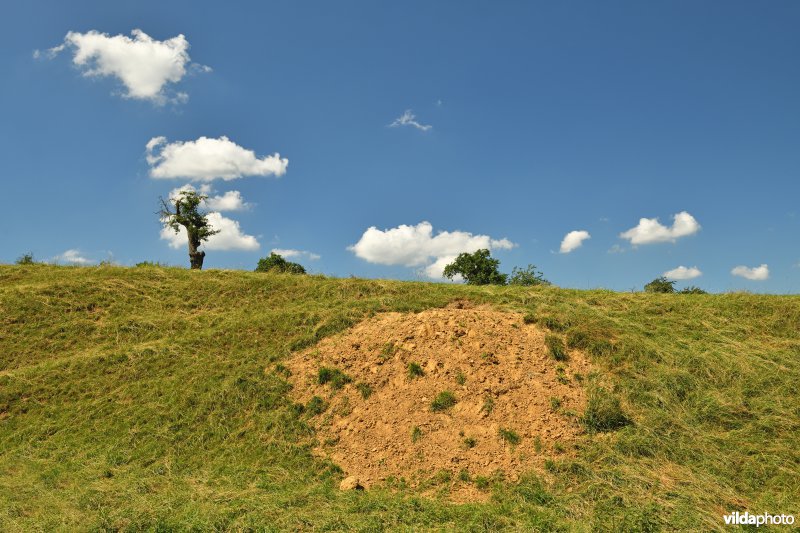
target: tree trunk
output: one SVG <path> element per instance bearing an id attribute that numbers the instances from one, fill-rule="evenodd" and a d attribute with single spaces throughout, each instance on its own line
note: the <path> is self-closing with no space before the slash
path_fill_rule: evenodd
<path id="1" fill-rule="evenodd" d="M 189 238 L 189 247 L 190 269 L 202 269 L 205 253 L 204 251 L 197 251 L 200 243 L 190 235 Z"/>

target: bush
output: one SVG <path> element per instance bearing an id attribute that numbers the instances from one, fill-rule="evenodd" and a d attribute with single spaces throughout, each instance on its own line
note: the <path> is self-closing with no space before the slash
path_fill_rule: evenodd
<path id="1" fill-rule="evenodd" d="M 630 424 L 630 419 L 626 416 L 622 410 L 619 399 L 600 386 L 590 391 L 586 409 L 582 421 L 589 430 L 595 432 L 606 432 L 615 430 Z"/>
<path id="2" fill-rule="evenodd" d="M 32 252 L 28 252 L 16 259 L 15 263 L 18 265 L 31 265 L 36 263 Z"/>
<path id="3" fill-rule="evenodd" d="M 566 349 L 561 338 L 555 335 L 548 334 L 545 338 L 545 343 L 551 356 L 557 361 L 566 361 L 568 357 L 567 356 Z"/>
<path id="4" fill-rule="evenodd" d="M 271 272 L 295 274 L 306 274 L 305 268 L 301 265 L 297 263 L 286 261 L 281 255 L 272 252 L 269 257 L 259 259 L 255 272 Z"/>
<path id="5" fill-rule="evenodd" d="M 159 268 L 167 267 L 168 265 L 160 262 L 142 261 L 143 262 L 136 263 L 134 266 L 138 268 L 149 267 L 161 267 Z"/>
<path id="6" fill-rule="evenodd" d="M 649 283 L 644 286 L 645 292 L 652 293 L 674 293 L 675 291 L 674 284 L 677 282 L 669 280 L 666 277 L 662 276 L 655 279 Z"/>
<path id="7" fill-rule="evenodd" d="M 488 249 L 480 249 L 473 253 L 460 253 L 454 262 L 445 266 L 443 273 L 445 278 L 452 279 L 457 275 L 461 275 L 467 284 L 474 285 L 505 285 L 507 280 L 507 275 L 499 272 L 499 260 L 492 258 Z"/>
<path id="8" fill-rule="evenodd" d="M 424 372 L 421 366 L 417 363 L 413 362 L 409 362 L 407 368 L 407 374 L 410 380 L 416 377 L 420 377 L 424 375 Z"/>
<path id="9" fill-rule="evenodd" d="M 449 391 L 441 391 L 436 397 L 431 404 L 432 411 L 436 412 L 440 412 L 445 411 L 453 407 L 457 403 L 457 399 L 453 393 Z"/>
<path id="10" fill-rule="evenodd" d="M 707 291 L 695 286 L 688 286 L 679 291 L 680 294 L 708 294 Z"/>
<path id="11" fill-rule="evenodd" d="M 498 431 L 500 438 L 505 442 L 513 446 L 518 445 L 521 441 L 521 437 L 514 431 L 510 429 L 506 428 L 500 428 Z"/>
<path id="12" fill-rule="evenodd" d="M 525 269 L 514 267 L 508 283 L 511 285 L 525 286 L 546 285 L 550 285 L 550 282 L 545 279 L 542 272 L 536 270 L 536 265 L 529 264 Z"/>

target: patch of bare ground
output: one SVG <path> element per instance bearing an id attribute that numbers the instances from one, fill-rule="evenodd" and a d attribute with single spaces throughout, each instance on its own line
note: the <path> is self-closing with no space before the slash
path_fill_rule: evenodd
<path id="1" fill-rule="evenodd" d="M 474 501 L 486 498 L 485 481 L 499 475 L 512 482 L 525 472 L 543 470 L 544 458 L 574 453 L 574 444 L 581 431 L 577 418 L 586 405 L 582 379 L 590 370 L 589 362 L 582 352 L 570 350 L 566 361 L 555 361 L 545 344 L 545 332 L 534 325 L 525 325 L 520 314 L 497 311 L 487 307 L 470 308 L 462 303 L 415 314 L 389 313 L 377 315 L 336 336 L 325 339 L 311 349 L 295 354 L 287 365 L 291 371 L 296 399 L 307 406 L 315 395 L 326 402 L 326 410 L 314 417 L 320 453 L 330 458 L 365 488 L 384 483 L 414 487 L 424 492 L 444 491 L 455 501 Z"/>

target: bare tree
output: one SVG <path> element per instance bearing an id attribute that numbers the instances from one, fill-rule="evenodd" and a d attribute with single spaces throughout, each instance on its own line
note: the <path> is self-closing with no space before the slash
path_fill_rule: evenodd
<path id="1" fill-rule="evenodd" d="M 191 269 L 202 269 L 205 252 L 197 250 L 201 244 L 211 236 L 220 232 L 211 227 L 208 221 L 207 214 L 199 209 L 200 205 L 208 197 L 193 191 L 182 191 L 169 202 L 160 197 L 161 207 L 159 214 L 163 223 L 178 233 L 181 227 L 185 228 L 188 239 L 188 246 Z"/>

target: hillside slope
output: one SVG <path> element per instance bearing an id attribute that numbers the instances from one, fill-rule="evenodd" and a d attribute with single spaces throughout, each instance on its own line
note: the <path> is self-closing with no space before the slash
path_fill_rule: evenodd
<path id="1" fill-rule="evenodd" d="M 0 530 L 149 529 L 379 529 L 383 528 L 588 530 L 593 527 L 648 531 L 663 529 L 723 529 L 722 514 L 735 510 L 800 515 L 800 297 L 749 295 L 654 295 L 539 288 L 487 287 L 160 268 L 35 266 L 0 266 Z M 415 312 L 446 305 L 457 298 L 525 314 L 540 327 L 568 339 L 588 352 L 600 378 L 618 398 L 632 423 L 613 432 L 582 434 L 573 453 L 547 457 L 547 470 L 510 483 L 496 477 L 485 490 L 490 496 L 486 503 L 452 504 L 445 497 L 427 498 L 409 488 L 374 487 L 362 492 L 339 492 L 340 469 L 313 452 L 315 419 L 296 407 L 281 363 L 293 353 L 381 311 Z"/>

